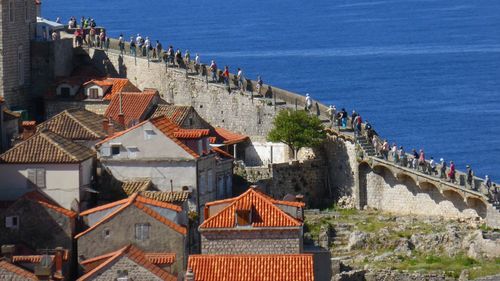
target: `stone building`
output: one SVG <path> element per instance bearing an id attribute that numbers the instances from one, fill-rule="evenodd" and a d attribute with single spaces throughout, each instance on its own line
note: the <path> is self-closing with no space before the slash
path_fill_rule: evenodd
<path id="1" fill-rule="evenodd" d="M 101 164 L 116 178 L 121 181 L 150 178 L 153 184 L 161 191 L 191 191 L 192 209 L 202 210 L 205 203 L 220 198 L 225 198 L 232 194 L 232 159 L 223 153 L 218 153 L 211 149 L 209 143 L 209 130 L 201 129 L 181 129 L 164 117 L 158 117 L 143 122 L 100 142 L 97 147 Z"/>
<path id="2" fill-rule="evenodd" d="M 78 143 L 90 148 L 93 148 L 96 143 L 124 129 L 122 125 L 112 120 L 108 120 L 103 116 L 84 109 L 75 108 L 65 110 L 37 126 L 37 131 L 48 129 L 53 132 L 76 143 Z"/>
<path id="3" fill-rule="evenodd" d="M 172 272 L 176 273 L 182 271 L 185 266 L 189 249 L 187 212 L 178 206 L 154 200 L 135 194 L 129 198 L 94 208 L 80 213 L 83 222 L 88 228 L 74 237 L 78 244 L 78 256 L 81 261 L 103 255 L 117 250 L 127 245 L 131 244 L 146 252 L 160 252 L 175 253 L 176 259 L 172 266 Z"/>
<path id="4" fill-rule="evenodd" d="M 28 104 L 30 80 L 30 41 L 34 35 L 34 26 L 36 23 L 36 5 L 34 0 L 2 0 L 0 3 L 0 48 L 1 52 L 0 61 L 0 97 L 4 97 L 8 106 L 14 109 L 27 108 Z"/>
<path id="5" fill-rule="evenodd" d="M 80 204 L 88 199 L 91 182 L 94 172 L 94 164 L 95 152 L 89 148 L 71 141 L 51 131 L 44 129 L 0 155 L 0 193 L 3 200 L 12 200 L 35 188 L 40 188 L 62 207 L 76 210 L 80 208 Z"/>
<path id="6" fill-rule="evenodd" d="M 313 258 L 312 254 L 281 254 L 277 255 L 190 255 L 185 281 L 234 281 L 277 280 L 310 281 L 314 281 Z"/>
<path id="7" fill-rule="evenodd" d="M 243 194 L 234 198 L 207 203 L 205 207 L 205 220 L 199 227 L 201 238 L 202 254 L 298 254 L 303 252 L 303 213 L 304 203 L 276 200 L 252 187 Z"/>
<path id="8" fill-rule="evenodd" d="M 12 141 L 19 133 L 19 124 L 20 114 L 10 111 L 6 106 L 4 98 L 0 96 L 0 152 L 5 151 L 13 145 Z"/>
<path id="9" fill-rule="evenodd" d="M 75 221 L 77 216 L 75 212 L 63 208 L 41 191 L 37 190 L 25 194 L 0 213 L 0 244 L 22 244 L 34 250 L 39 249 L 54 249 L 58 247 L 62 247 L 71 251 L 72 247 L 72 238 L 75 233 Z"/>
<path id="10" fill-rule="evenodd" d="M 91 259 L 84 261 L 81 263 L 85 268 L 85 274 L 78 279 L 78 281 L 95 280 L 101 280 L 105 281 L 112 280 L 156 280 L 175 281 L 179 280 L 164 267 L 175 259 L 175 255 L 167 253 L 145 253 L 138 248 L 132 245 L 128 245 L 117 251 L 113 252 Z"/>

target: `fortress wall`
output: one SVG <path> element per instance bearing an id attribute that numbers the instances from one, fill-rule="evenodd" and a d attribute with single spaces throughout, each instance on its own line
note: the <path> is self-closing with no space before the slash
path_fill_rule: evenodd
<path id="1" fill-rule="evenodd" d="M 356 187 L 357 185 L 357 166 L 358 166 L 356 158 L 355 144 L 342 138 L 332 137 L 327 140 L 324 146 L 325 154 L 328 165 L 328 172 L 330 184 L 332 188 L 334 198 L 338 198 L 342 196 L 352 196 L 357 197 Z"/>
<path id="2" fill-rule="evenodd" d="M 174 68 L 167 68 L 161 63 L 148 63 L 147 59 L 122 56 L 114 53 L 91 49 L 89 52 L 92 62 L 102 70 L 114 76 L 125 77 L 141 89 L 146 88 L 157 88 L 165 100 L 180 105 L 192 105 L 202 117 L 215 126 L 220 126 L 256 138 L 262 139 L 272 127 L 272 122 L 275 112 L 274 107 L 264 102 L 256 100 L 252 102 L 248 97 L 235 93 L 229 94 L 225 87 L 218 84 L 206 83 L 205 77 L 197 76 L 186 77 L 185 71 Z M 104 59 L 110 59 L 105 68 L 102 63 Z"/>
<path id="3" fill-rule="evenodd" d="M 412 179 L 408 178 L 401 180 L 397 179 L 390 171 L 384 170 L 375 172 L 366 165 L 362 164 L 360 168 L 360 181 L 366 183 L 366 189 L 362 188 L 362 192 L 366 192 L 366 201 L 368 207 L 399 214 L 430 216 L 441 216 L 447 218 L 467 218 L 480 216 L 486 218 L 486 208 L 479 206 L 470 206 L 464 201 L 463 197 L 453 191 L 445 191 L 442 195 L 438 189 L 432 186 L 419 187 Z"/>

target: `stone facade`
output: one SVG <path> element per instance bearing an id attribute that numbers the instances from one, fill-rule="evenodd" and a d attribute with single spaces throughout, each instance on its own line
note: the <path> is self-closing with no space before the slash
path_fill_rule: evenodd
<path id="1" fill-rule="evenodd" d="M 139 264 L 132 260 L 127 257 L 120 257 L 119 260 L 113 262 L 112 265 L 108 265 L 105 269 L 94 275 L 96 277 L 91 277 L 84 280 L 100 280 L 104 281 L 115 280 L 119 277 L 118 272 L 127 271 L 129 280 L 140 281 L 159 281 L 164 280 Z"/>
<path id="2" fill-rule="evenodd" d="M 75 220 L 55 211 L 50 208 L 46 208 L 36 202 L 26 199 L 21 199 L 0 214 L 0 244 L 15 244 L 19 243 L 27 245 L 34 249 L 45 249 L 43 248 L 53 249 L 57 247 L 61 247 L 72 250 L 72 239 L 75 229 Z M 8 216 L 18 216 L 19 227 L 15 229 L 6 228 L 5 221 Z"/>
<path id="3" fill-rule="evenodd" d="M 204 231 L 201 234 L 202 254 L 291 254 L 298 254 L 302 252 L 302 234 L 300 229 L 290 229 L 286 230 L 272 229 L 263 229 L 259 228 L 250 230 Z"/>
<path id="4" fill-rule="evenodd" d="M 0 48 L 1 52 L 0 61 L 0 95 L 4 97 L 9 107 L 14 108 L 26 108 L 28 105 L 28 100 L 30 80 L 30 40 L 34 34 L 34 25 L 36 21 L 36 12 L 35 1 L 25 0 L 0 0 Z"/>
<path id="5" fill-rule="evenodd" d="M 96 226 L 93 230 L 78 238 L 78 257 L 84 260 L 111 252 L 115 251 L 131 243 L 140 249 L 145 252 L 168 252 L 176 254 L 176 260 L 171 269 L 175 272 L 181 272 L 185 266 L 188 252 L 187 237 L 133 206 L 129 206 L 112 218 Z M 135 239 L 135 224 L 142 223 L 150 223 L 149 239 L 140 241 Z"/>

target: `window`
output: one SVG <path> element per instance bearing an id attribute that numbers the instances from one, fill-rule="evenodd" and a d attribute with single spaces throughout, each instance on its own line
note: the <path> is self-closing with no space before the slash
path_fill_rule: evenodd
<path id="1" fill-rule="evenodd" d="M 130 280 L 128 276 L 128 270 L 117 270 L 117 281 L 126 281 Z"/>
<path id="2" fill-rule="evenodd" d="M 154 135 L 156 135 L 155 131 L 151 129 L 145 129 L 144 132 L 144 138 L 145 140 L 149 140 L 153 138 Z"/>
<path id="3" fill-rule="evenodd" d="M 148 223 L 142 223 L 138 224 L 135 224 L 135 239 L 140 241 L 144 241 L 148 239 L 149 239 L 150 228 L 150 224 Z"/>
<path id="4" fill-rule="evenodd" d="M 118 145 L 112 145 L 111 148 L 111 155 L 116 155 L 120 154 L 120 146 Z"/>
<path id="5" fill-rule="evenodd" d="M 137 156 L 137 152 L 138 154 L 139 150 L 137 147 L 127 147 L 128 155 L 129 158 L 136 158 Z"/>
<path id="6" fill-rule="evenodd" d="M 17 229 L 19 225 L 19 217 L 17 216 L 7 216 L 5 219 L 5 226 L 8 228 L 13 229 Z"/>
<path id="7" fill-rule="evenodd" d="M 99 90 L 96 88 L 91 88 L 89 89 L 88 90 L 88 98 L 93 99 L 99 99 Z"/>
<path id="8" fill-rule="evenodd" d="M 9 7 L 8 5 L 9 13 L 8 11 L 9 16 L 9 20 L 10 22 L 14 22 L 15 19 L 14 14 L 14 1 L 12 0 L 9 1 Z"/>
<path id="9" fill-rule="evenodd" d="M 70 88 L 68 87 L 60 87 L 60 96 L 65 97 L 69 97 L 70 95 Z"/>
<path id="10" fill-rule="evenodd" d="M 40 188 L 45 188 L 46 186 L 45 176 L 46 172 L 45 169 L 29 169 L 27 170 L 28 180 L 28 188 L 32 184 Z"/>
<path id="11" fill-rule="evenodd" d="M 249 226 L 251 223 L 251 211 L 249 210 L 236 210 L 236 220 L 237 226 Z"/>
<path id="12" fill-rule="evenodd" d="M 19 85 L 24 85 L 25 83 L 24 63 L 23 56 L 23 46 L 21 45 L 22 46 L 18 46 L 17 59 L 18 57 L 18 81 Z"/>
<path id="13" fill-rule="evenodd" d="M 194 118 L 190 116 L 188 120 L 188 124 L 190 127 L 193 126 L 194 122 L 193 119 Z"/>
<path id="14" fill-rule="evenodd" d="M 103 232 L 103 237 L 105 238 L 109 238 L 110 236 L 110 230 L 109 229 L 105 229 Z"/>

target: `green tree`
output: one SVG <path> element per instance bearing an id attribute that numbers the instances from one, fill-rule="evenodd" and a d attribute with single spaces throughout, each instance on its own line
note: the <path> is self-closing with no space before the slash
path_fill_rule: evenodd
<path id="1" fill-rule="evenodd" d="M 320 119 L 315 116 L 311 116 L 305 111 L 282 110 L 278 114 L 273 121 L 274 127 L 269 133 L 267 137 L 268 141 L 277 142 L 281 142 L 287 145 L 294 153 L 294 158 L 296 158 L 298 150 L 303 147 L 313 147 L 322 143 L 326 137 L 326 134 Z"/>

